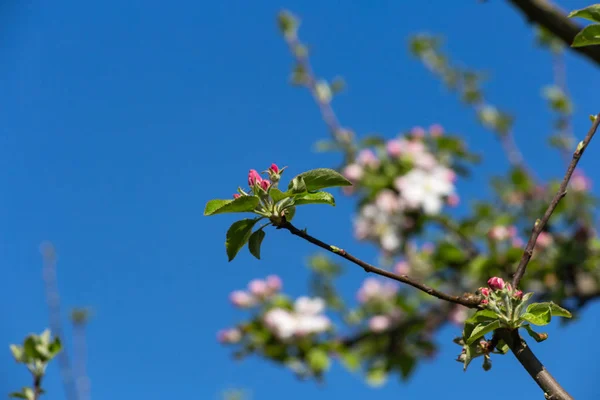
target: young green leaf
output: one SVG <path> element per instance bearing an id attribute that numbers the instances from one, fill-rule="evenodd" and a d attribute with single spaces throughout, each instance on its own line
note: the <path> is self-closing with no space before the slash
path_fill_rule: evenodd
<path id="1" fill-rule="evenodd" d="M 327 204 L 335 206 L 335 201 L 334 197 L 330 193 L 324 192 L 316 192 L 314 193 L 304 193 L 294 196 L 295 205 L 318 204 Z"/>
<path id="2" fill-rule="evenodd" d="M 247 243 L 252 232 L 252 229 L 259 219 L 243 219 L 232 224 L 226 234 L 226 250 L 229 262 L 233 260 L 241 248 Z"/>
<path id="3" fill-rule="evenodd" d="M 538 343 L 543 341 L 547 339 L 549 334 L 545 333 L 539 333 L 533 330 L 529 324 L 523 324 L 521 327 L 525 329 L 529 335 L 530 336 Z"/>
<path id="4" fill-rule="evenodd" d="M 259 202 L 258 197 L 252 196 L 242 196 L 236 199 L 228 200 L 214 199 L 207 202 L 203 215 L 207 216 L 225 213 L 230 213 L 251 212 L 256 208 Z"/>
<path id="5" fill-rule="evenodd" d="M 316 169 L 305 172 L 299 175 L 295 178 L 302 177 L 308 191 L 314 191 L 329 187 L 344 186 L 352 186 L 351 182 L 339 173 L 334 170 L 325 168 L 319 168 L 321 169 Z M 291 189 L 292 183 L 290 183 L 289 189 Z"/>
<path id="6" fill-rule="evenodd" d="M 59 338 L 60 337 L 55 337 L 52 343 L 48 346 L 48 350 L 50 354 L 51 359 L 52 358 L 58 354 L 62 349 L 62 344 Z"/>
<path id="7" fill-rule="evenodd" d="M 475 324 L 483 322 L 490 321 L 497 319 L 498 319 L 498 315 L 494 312 L 490 310 L 484 309 L 485 310 L 480 310 L 478 311 L 472 316 L 468 319 L 465 321 L 467 322 Z"/>
<path id="8" fill-rule="evenodd" d="M 569 18 L 573 18 L 577 17 L 586 19 L 595 22 L 600 22 L 600 4 L 595 4 L 585 8 L 573 11 L 568 15 Z"/>
<path id="9" fill-rule="evenodd" d="M 313 348 L 308 352 L 307 356 L 307 360 L 310 367 L 313 371 L 321 372 L 329 369 L 330 363 L 329 357 L 326 351 L 317 347 L 318 348 Z"/>
<path id="10" fill-rule="evenodd" d="M 495 348 L 496 348 L 497 351 L 503 354 L 505 354 L 509 351 L 509 347 L 503 340 L 499 340 Z"/>
<path id="11" fill-rule="evenodd" d="M 572 318 L 572 314 L 567 310 L 563 308 L 552 302 L 549 303 L 550 311 L 551 315 L 554 316 L 559 317 Z"/>
<path id="12" fill-rule="evenodd" d="M 285 209 L 285 217 L 288 222 L 291 222 L 295 215 L 296 209 L 295 205 L 291 207 Z"/>
<path id="13" fill-rule="evenodd" d="M 551 320 L 551 311 L 548 303 L 533 303 L 528 306 L 526 312 L 521 316 L 521 320 L 523 320 L 539 326 L 547 325 Z"/>
<path id="14" fill-rule="evenodd" d="M 258 259 L 260 259 L 260 255 L 261 245 L 264 238 L 266 234 L 263 229 L 259 229 L 250 235 L 248 246 L 251 254 Z"/>
<path id="15" fill-rule="evenodd" d="M 467 340 L 467 345 L 473 344 L 476 341 L 482 337 L 486 334 L 500 328 L 501 324 L 500 320 L 493 320 L 495 321 L 481 323 L 474 328 L 470 336 Z"/>
<path id="16" fill-rule="evenodd" d="M 593 24 L 586 27 L 579 32 L 575 37 L 570 47 L 581 47 L 600 44 L 600 24 Z"/>
<path id="17" fill-rule="evenodd" d="M 24 357 L 24 349 L 20 346 L 16 345 L 12 344 L 14 345 L 10 345 L 10 350 L 14 358 L 17 362 L 25 362 Z"/>
<path id="18" fill-rule="evenodd" d="M 293 193 L 289 192 L 283 192 L 277 188 L 271 188 L 269 192 L 270 197 L 272 198 L 275 203 L 279 202 L 279 201 L 289 197 L 293 196 Z"/>

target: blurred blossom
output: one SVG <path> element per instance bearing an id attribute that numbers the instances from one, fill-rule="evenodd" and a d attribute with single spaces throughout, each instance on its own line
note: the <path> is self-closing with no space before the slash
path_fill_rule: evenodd
<path id="1" fill-rule="evenodd" d="M 410 266 L 408 262 L 404 261 L 400 261 L 395 265 L 394 269 L 394 273 L 398 275 L 408 275 L 410 271 Z"/>
<path id="2" fill-rule="evenodd" d="M 400 195 L 408 207 L 415 208 L 422 207 L 424 212 L 429 215 L 434 215 L 440 213 L 445 198 L 454 192 L 454 185 L 448 179 L 449 176 L 448 169 L 442 166 L 438 166 L 429 171 L 425 171 L 420 169 L 414 169 L 405 175 L 396 179 L 395 184 L 396 188 L 400 191 Z"/>
<path id="3" fill-rule="evenodd" d="M 456 194 L 451 194 L 447 199 L 447 204 L 452 207 L 455 207 L 459 205 L 460 201 L 460 199 L 458 195 Z"/>
<path id="4" fill-rule="evenodd" d="M 416 126 L 412 128 L 410 132 L 411 135 L 417 138 L 421 138 L 424 137 L 426 132 L 424 128 L 419 126 Z"/>
<path id="5" fill-rule="evenodd" d="M 503 241 L 511 238 L 515 238 L 518 233 L 516 227 L 512 226 L 497 225 L 492 227 L 488 233 L 488 238 L 499 241 Z"/>
<path id="6" fill-rule="evenodd" d="M 387 212 L 386 209 L 399 207 L 399 200 L 390 193 L 383 194 L 378 198 L 380 207 L 376 204 L 370 203 L 362 207 L 359 214 L 354 221 L 354 234 L 357 239 L 362 240 L 371 240 L 375 241 L 386 251 L 392 253 L 396 251 L 400 248 L 401 242 L 400 231 L 403 229 L 405 220 L 403 214 L 399 212 Z"/>
<path id="7" fill-rule="evenodd" d="M 553 238 L 551 234 L 543 231 L 539 235 L 536 242 L 536 247 L 542 249 L 550 247 L 553 243 Z"/>
<path id="8" fill-rule="evenodd" d="M 429 127 L 429 132 L 432 136 L 437 137 L 442 136 L 444 132 L 444 128 L 439 124 L 434 124 Z"/>
<path id="9" fill-rule="evenodd" d="M 256 279 L 251 281 L 248 285 L 249 290 L 251 294 L 257 297 L 264 297 L 268 295 L 269 293 L 269 289 L 266 282 L 262 280 Z"/>
<path id="10" fill-rule="evenodd" d="M 301 296 L 295 301 L 294 308 L 297 313 L 302 314 L 311 315 L 315 315 L 321 313 L 325 308 L 325 303 L 323 299 L 317 297 L 315 298 L 310 298 L 305 296 Z"/>
<path id="11" fill-rule="evenodd" d="M 271 293 L 274 293 L 280 291 L 282 287 L 282 282 L 278 275 L 271 275 L 266 278 L 266 283 L 267 287 Z"/>
<path id="12" fill-rule="evenodd" d="M 375 278 L 366 278 L 357 294 L 358 302 L 365 303 L 374 300 L 388 300 L 393 299 L 396 295 L 398 290 L 398 286 L 396 282 L 389 281 L 389 280 L 384 283 Z"/>
<path id="13" fill-rule="evenodd" d="M 572 187 L 574 191 L 579 192 L 587 191 L 591 189 L 591 180 L 584 175 L 582 171 L 576 170 L 573 174 L 570 182 Z"/>
<path id="14" fill-rule="evenodd" d="M 463 325 L 466 320 L 468 316 L 468 311 L 466 307 L 458 305 L 453 308 L 450 312 L 448 317 L 450 321 L 451 322 L 456 325 L 461 326 Z"/>
<path id="15" fill-rule="evenodd" d="M 388 153 L 391 157 L 399 157 L 402 153 L 404 150 L 403 141 L 402 141 L 398 139 L 391 139 L 393 140 L 389 140 L 386 144 L 386 148 Z"/>
<path id="16" fill-rule="evenodd" d="M 231 303 L 236 306 L 242 308 L 247 308 L 253 306 L 255 303 L 255 298 L 247 292 L 238 290 L 231 293 L 230 298 Z"/>
<path id="17" fill-rule="evenodd" d="M 280 308 L 276 308 L 267 312 L 264 317 L 264 321 L 267 326 L 272 329 L 274 334 L 281 339 L 287 339 L 293 336 L 296 330 L 297 326 L 297 321 L 295 317 L 288 311 Z"/>
<path id="18" fill-rule="evenodd" d="M 396 211 L 400 208 L 400 201 L 397 194 L 393 191 L 389 189 L 385 189 L 380 191 L 377 196 L 375 202 L 376 206 L 383 211 L 388 213 L 392 213 Z"/>
<path id="19" fill-rule="evenodd" d="M 272 330 L 276 336 L 283 340 L 291 338 L 293 336 L 302 336 L 324 332 L 331 326 L 330 320 L 325 316 L 321 314 L 324 310 L 325 306 L 323 299 L 317 298 L 299 297 L 295 303 L 293 312 L 279 308 L 276 308 L 269 311 L 263 317 L 266 325 Z"/>
<path id="20" fill-rule="evenodd" d="M 391 326 L 391 322 L 392 322 L 390 317 L 383 315 L 377 315 L 372 317 L 371 317 L 368 324 L 369 325 L 369 329 L 374 332 L 382 332 L 386 330 Z"/>
<path id="21" fill-rule="evenodd" d="M 363 175 L 363 167 L 357 164 L 350 164 L 344 168 L 343 173 L 344 176 L 351 181 L 354 182 L 360 181 Z"/>
<path id="22" fill-rule="evenodd" d="M 239 329 L 235 328 L 232 328 L 228 329 L 222 330 L 217 333 L 217 338 L 220 343 L 236 343 L 240 341 L 242 337 L 242 334 Z"/>
<path id="23" fill-rule="evenodd" d="M 372 168 L 376 168 L 380 165 L 380 161 L 373 151 L 369 149 L 363 149 L 358 153 L 357 160 L 358 164 L 363 166 L 367 166 Z"/>

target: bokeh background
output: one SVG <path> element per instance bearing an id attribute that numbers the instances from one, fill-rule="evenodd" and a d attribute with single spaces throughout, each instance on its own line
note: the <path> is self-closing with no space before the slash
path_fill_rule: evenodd
<path id="1" fill-rule="evenodd" d="M 437 358 L 420 366 L 409 383 L 391 381 L 382 388 L 374 389 L 336 364 L 323 385 L 298 381 L 292 373 L 255 358 L 235 364 L 226 349 L 216 343 L 216 331 L 239 320 L 243 314 L 228 305 L 228 292 L 244 287 L 250 279 L 275 273 L 283 277 L 285 292 L 298 296 L 306 292 L 305 258 L 316 249 L 284 232 L 269 231 L 260 262 L 245 251 L 229 264 L 224 249 L 224 234 L 233 216 L 202 217 L 205 202 L 214 197 L 229 197 L 246 179 L 248 168 L 265 169 L 272 162 L 289 166 L 288 177 L 311 168 L 337 166 L 338 156 L 313 152 L 313 143 L 328 133 L 308 92 L 287 85 L 292 59 L 274 24 L 277 11 L 286 7 L 302 18 L 301 37 L 310 44 L 313 64 L 319 75 L 329 79 L 339 74 L 345 77 L 349 88 L 332 103 L 343 123 L 362 135 L 376 131 L 389 137 L 417 125 L 441 124 L 449 131 L 463 134 L 472 149 L 485 157 L 472 178 L 457 183 L 464 208 L 470 200 L 491 195 L 486 181 L 508 166 L 495 138 L 477 123 L 474 115 L 408 54 L 408 36 L 422 31 L 446 35 L 448 52 L 466 65 L 490 71 L 490 79 L 485 87 L 490 101 L 516 114 L 515 138 L 537 175 L 547 179 L 564 173 L 558 154 L 545 145 L 553 120 L 539 90 L 553 79 L 549 53 L 534 46 L 533 31 L 516 11 L 503 1 L 375 1 L 339 2 L 269 1 L 157 1 L 51 2 L 30 0 L 0 4 L 0 271 L 0 345 L 0 392 L 7 393 L 30 383 L 26 370 L 14 364 L 7 345 L 21 341 L 28 332 L 40 332 L 48 325 L 38 245 L 50 239 L 57 247 L 59 283 L 64 307 L 91 306 L 94 313 L 88 329 L 88 369 L 94 399 L 219 399 L 227 388 L 244 388 L 254 400 L 356 398 L 504 398 L 509 390 L 514 398 L 539 398 L 539 390 L 513 357 L 494 357 L 494 368 L 487 374 L 477 366 L 464 373 L 455 359 L 459 348 L 450 341 L 460 330 L 450 325 L 439 334 L 440 352 Z M 535 352 L 577 399 L 599 399 L 596 335 L 600 306 L 592 303 L 567 329 L 552 323 L 548 342 L 533 344 Z M 370 261 L 378 260 L 374 246 L 355 243 L 352 233 L 353 200 L 338 193 L 338 207 L 315 206 L 298 211 L 296 223 Z M 597 89 L 600 85 L 598 69 L 582 57 L 567 53 L 568 87 L 576 106 L 573 123 L 576 137 L 581 140 L 589 124 L 587 115 L 598 112 Z M 341 283 L 342 291 L 351 299 L 365 277 L 364 271 L 349 265 Z M 593 142 L 580 165 L 595 182 L 598 176 L 600 144 Z M 46 379 L 47 399 L 64 398 L 57 368 L 53 364 Z M 558 2 L 567 9 L 584 8 L 590 1 L 573 0 Z"/>

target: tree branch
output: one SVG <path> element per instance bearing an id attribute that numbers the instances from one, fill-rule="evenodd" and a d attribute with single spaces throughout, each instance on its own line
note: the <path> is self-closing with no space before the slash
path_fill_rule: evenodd
<path id="1" fill-rule="evenodd" d="M 505 341 L 515 356 L 522 365 L 538 385 L 544 391 L 546 400 L 573 400 L 566 390 L 560 385 L 537 358 L 523 339 L 519 335 L 517 330 L 511 331 L 505 329 L 497 331 L 501 339 Z"/>
<path id="2" fill-rule="evenodd" d="M 444 293 L 414 280 L 406 275 L 398 275 L 386 270 L 374 266 L 355 257 L 344 250 L 328 244 L 307 234 L 304 230 L 300 230 L 285 220 L 275 225 L 278 229 L 285 229 L 311 243 L 319 247 L 337 255 L 363 268 L 367 272 L 374 273 L 409 285 L 439 299 L 458 304 L 471 308 L 479 308 L 480 298 L 476 295 L 467 293 L 462 296 L 455 296 Z"/>
<path id="3" fill-rule="evenodd" d="M 600 123 L 600 114 L 597 114 L 591 127 L 583 141 L 579 144 L 573 155 L 564 177 L 557 192 L 550 203 L 542 218 L 537 220 L 534 225 L 532 232 L 516 271 L 512 283 L 513 287 L 517 288 L 525 272 L 527 266 L 532 256 L 536 241 L 548 221 L 561 200 L 567 194 L 567 187 L 571 177 L 582 155 L 595 133 Z"/>
<path id="4" fill-rule="evenodd" d="M 546 0 L 509 0 L 510 3 L 521 11 L 526 16 L 528 21 L 535 23 L 545 28 L 562 41 L 573 50 L 586 57 L 600 66 L 600 46 L 590 46 L 574 48 L 570 47 L 575 37 L 582 29 L 578 24 L 569 19 L 563 11 Z"/>

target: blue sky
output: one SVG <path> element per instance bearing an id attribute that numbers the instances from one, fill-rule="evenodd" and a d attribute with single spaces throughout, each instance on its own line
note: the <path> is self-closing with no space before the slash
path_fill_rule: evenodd
<path id="1" fill-rule="evenodd" d="M 506 2 L 446 1 L 311 2 L 287 1 L 161 2 L 157 1 L 47 2 L 30 0 L 0 7 L 0 118 L 0 185 L 5 188 L 0 200 L 0 264 L 5 276 L 0 282 L 2 296 L 0 342 L 7 345 L 47 326 L 38 244 L 43 240 L 53 240 L 59 252 L 59 278 L 64 306 L 90 305 L 96 314 L 88 329 L 89 363 L 93 399 L 217 399 L 223 390 L 234 386 L 249 389 L 257 400 L 377 396 L 381 399 L 462 398 L 472 389 L 492 400 L 503 398 L 508 387 L 520 398 L 539 398 L 540 391 L 512 357 L 496 357 L 490 374 L 474 367 L 465 374 L 454 360 L 457 348 L 449 339 L 459 331 L 448 326 L 440 335 L 441 352 L 437 360 L 421 366 L 408 384 L 393 382 L 373 391 L 359 378 L 335 366 L 324 386 L 296 381 L 292 374 L 255 358 L 236 364 L 215 340 L 215 332 L 244 316 L 227 305 L 228 292 L 245 286 L 249 279 L 275 273 L 283 277 L 286 292 L 298 296 L 306 291 L 304 260 L 314 249 L 283 232 L 269 232 L 260 263 L 245 252 L 228 264 L 223 247 L 225 232 L 233 217 L 202 217 L 203 206 L 209 198 L 230 196 L 245 181 L 248 168 L 264 169 L 272 162 L 289 166 L 289 176 L 307 169 L 337 165 L 336 156 L 311 152 L 313 143 L 328 134 L 308 93 L 286 85 L 292 60 L 273 23 L 278 10 L 288 7 L 303 18 L 301 37 L 311 45 L 315 69 L 325 78 L 343 74 L 350 88 L 333 102 L 342 123 L 362 135 L 375 131 L 390 136 L 416 125 L 440 124 L 467 137 L 471 149 L 484 154 L 486 160 L 471 180 L 459 184 L 464 204 L 486 193 L 482 188 L 490 174 L 507 168 L 495 139 L 475 122 L 474 116 L 440 85 L 406 50 L 408 34 L 424 31 L 446 34 L 448 52 L 466 65 L 490 71 L 492 80 L 485 87 L 491 102 L 517 114 L 516 139 L 530 163 L 545 178 L 563 174 L 557 154 L 544 147 L 551 120 L 539 90 L 553 79 L 549 54 L 534 48 L 531 30 Z M 593 333 L 600 306 L 589 306 L 582 319 L 564 330 L 552 325 L 548 342 L 533 346 L 540 357 L 577 399 L 598 398 L 597 339 Z M 353 242 L 351 228 L 352 200 L 339 197 L 337 208 L 318 207 L 298 213 L 298 223 L 373 262 L 377 260 L 373 247 Z M 575 130 L 580 139 L 588 127 L 587 114 L 598 112 L 596 88 L 600 83 L 597 69 L 581 58 L 568 54 L 569 89 L 576 103 Z M 0 353 L 0 392 L 7 392 L 29 383 L 26 372 L 14 365 L 7 348 Z M 342 286 L 349 296 L 360 286 L 365 274 L 349 265 Z M 63 398 L 56 366 L 51 366 L 46 384 L 50 399 Z M 599 166 L 597 142 L 581 163 L 594 179 Z M 588 1 L 564 1 L 568 8 L 580 8 Z"/>

